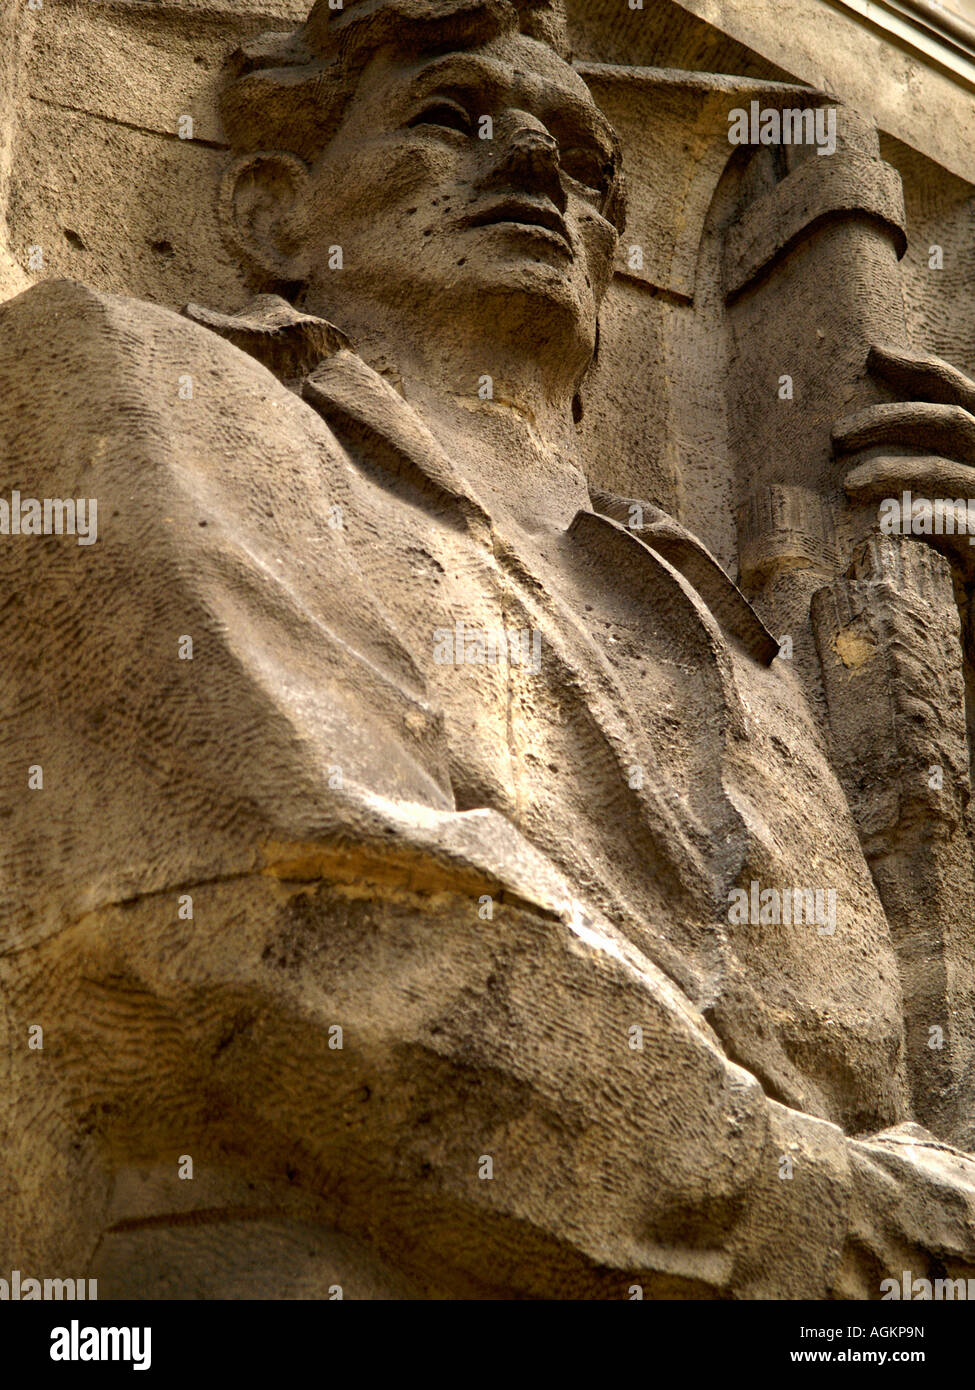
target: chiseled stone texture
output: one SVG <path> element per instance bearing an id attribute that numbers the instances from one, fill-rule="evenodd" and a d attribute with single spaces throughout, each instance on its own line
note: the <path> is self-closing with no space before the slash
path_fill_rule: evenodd
<path id="1" fill-rule="evenodd" d="M 305 4 L 51 0 L 1 17 L 0 192 L 8 224 L 0 258 L 0 514 L 21 497 L 95 499 L 98 536 L 0 534 L 0 1027 L 0 1266 L 97 1277 L 102 1298 L 629 1298 L 878 1298 L 882 1279 L 937 1266 L 950 1278 L 975 1274 L 975 955 L 970 794 L 974 566 L 965 536 L 879 535 L 875 505 L 892 489 L 961 497 L 975 454 L 969 185 L 867 111 L 838 103 L 744 29 L 701 26 L 689 4 L 626 13 L 544 0 L 348 0 L 343 12 Z M 836 152 L 729 145 L 729 110 L 834 109 Z M 758 892 L 812 894 L 814 920 L 786 921 Z M 431 59 L 454 63 L 448 90 L 432 83 Z"/>

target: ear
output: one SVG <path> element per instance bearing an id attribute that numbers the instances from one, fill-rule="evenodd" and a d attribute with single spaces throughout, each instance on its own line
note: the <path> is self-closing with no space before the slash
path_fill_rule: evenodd
<path id="1" fill-rule="evenodd" d="M 233 248 L 248 263 L 273 281 L 299 281 L 306 277 L 301 248 L 295 232 L 296 213 L 301 205 L 309 177 L 308 166 L 294 154 L 277 151 L 262 151 L 236 159 L 226 171 L 221 182 L 219 211 L 223 230 Z"/>

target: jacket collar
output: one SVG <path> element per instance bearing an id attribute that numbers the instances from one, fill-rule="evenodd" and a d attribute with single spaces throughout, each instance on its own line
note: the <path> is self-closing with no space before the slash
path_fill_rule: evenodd
<path id="1" fill-rule="evenodd" d="M 354 443 L 368 436 L 382 445 L 370 453 L 379 468 L 406 475 L 437 508 L 455 516 L 458 525 L 468 530 L 492 525 L 488 511 L 430 431 L 395 386 L 358 357 L 345 333 L 325 320 L 299 312 L 279 295 L 258 295 L 237 314 L 226 315 L 189 303 L 183 313 L 255 358 Z M 734 636 L 755 660 L 769 666 L 779 647 L 746 598 L 706 547 L 666 512 L 648 503 L 593 489 L 589 495 L 594 513 L 610 520 L 632 540 L 634 557 L 659 558 L 679 572 L 694 588 L 726 632 Z M 585 528 L 591 542 L 600 530 Z M 578 529 L 580 512 L 569 533 Z"/>

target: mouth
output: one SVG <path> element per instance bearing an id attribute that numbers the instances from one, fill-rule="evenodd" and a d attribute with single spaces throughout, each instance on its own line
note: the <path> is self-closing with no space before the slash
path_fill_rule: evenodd
<path id="1" fill-rule="evenodd" d="M 467 227 L 477 227 L 499 225 L 513 227 L 551 242 L 572 253 L 573 249 L 565 221 L 554 205 L 548 200 L 538 200 L 526 198 L 510 198 L 464 220 Z"/>

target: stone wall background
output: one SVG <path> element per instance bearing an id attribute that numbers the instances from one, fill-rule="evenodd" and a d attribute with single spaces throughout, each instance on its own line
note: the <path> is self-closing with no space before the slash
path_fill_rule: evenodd
<path id="1" fill-rule="evenodd" d="M 768 81 L 817 85 L 861 107 L 880 127 L 882 154 L 903 175 L 910 243 L 901 268 L 913 341 L 975 373 L 975 92 L 942 68 L 915 61 L 821 0 L 645 0 L 644 10 L 631 10 L 625 0 L 569 0 L 577 61 L 625 140 L 632 215 L 624 245 L 644 248 L 644 271 L 632 272 L 622 263 L 603 316 L 600 359 L 585 395 L 581 440 L 595 486 L 651 499 L 681 515 L 733 570 L 736 563 L 727 410 L 735 395 L 711 204 L 735 150 L 727 142 L 727 111 L 765 92 Z M 214 101 L 225 56 L 247 35 L 302 20 L 310 0 L 43 0 L 5 1 L 0 18 L 0 298 L 46 276 L 68 277 L 177 308 L 191 298 L 222 309 L 236 309 L 244 296 L 243 280 L 220 240 L 213 194 L 225 155 Z M 930 246 L 943 247 L 944 269 L 929 269 Z M 194 139 L 179 139 L 179 119 L 193 117 Z"/>

